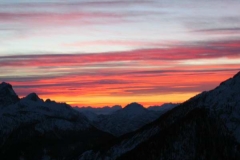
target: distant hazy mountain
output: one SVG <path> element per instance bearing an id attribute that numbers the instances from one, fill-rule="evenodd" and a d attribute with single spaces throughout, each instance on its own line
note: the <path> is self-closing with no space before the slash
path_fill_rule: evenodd
<path id="1" fill-rule="evenodd" d="M 146 109 L 154 111 L 159 111 L 163 113 L 164 112 L 165 113 L 167 111 L 172 109 L 178 105 L 180 104 L 176 103 L 165 103 L 159 106 L 150 106 Z"/>
<path id="2" fill-rule="evenodd" d="M 74 109 L 78 111 L 88 118 L 88 120 L 92 122 L 93 121 L 97 120 L 99 115 L 94 112 L 86 110 L 85 111 L 81 110 L 79 111 L 78 109 L 74 108 Z"/>
<path id="3" fill-rule="evenodd" d="M 136 103 L 132 103 L 126 106 L 127 107 L 122 108 L 119 106 L 115 106 L 111 108 L 110 107 L 98 108 L 93 108 L 89 107 L 85 108 L 79 108 L 75 107 L 75 109 L 79 111 L 85 115 L 93 124 L 95 126 L 101 130 L 108 132 L 116 136 L 120 136 L 127 133 L 131 132 L 140 128 L 144 125 L 148 123 L 153 121 L 161 115 L 167 111 L 175 107 L 177 104 L 168 103 L 161 106 L 156 106 L 145 109 L 141 104 Z M 106 113 L 104 114 L 95 114 L 97 113 Z"/>
<path id="4" fill-rule="evenodd" d="M 140 104 L 136 103 L 131 103 L 122 109 L 114 112 L 114 113 L 107 115 L 99 115 L 93 122 L 94 125 L 98 128 L 102 130 L 110 133 L 116 136 L 120 136 L 124 134 L 135 130 L 138 129 L 144 125 L 148 123 L 153 121 L 159 117 L 159 113 L 154 111 L 151 111 L 145 108 Z"/>
<path id="5" fill-rule="evenodd" d="M 110 107 L 106 106 L 101 108 L 89 107 L 91 106 L 85 107 L 75 107 L 73 108 L 81 112 L 89 112 L 89 113 L 91 112 L 97 115 L 101 115 L 99 114 L 105 115 L 110 114 L 118 110 L 122 109 L 123 108 L 119 105 L 117 105 Z"/>
<path id="6" fill-rule="evenodd" d="M 0 104 L 0 159 L 6 159 L 16 160 L 20 159 L 29 160 L 40 160 L 49 158 L 54 159 L 70 159 L 81 152 L 109 139 L 113 138 L 113 136 L 97 129 L 92 125 L 84 115 L 76 111 L 66 104 L 62 103 L 58 103 L 48 100 L 45 102 L 38 97 L 37 94 L 33 93 L 20 100 L 12 88 L 11 84 L 4 83 L 0 83 L 0 95 L 1 99 Z"/>
<path id="7" fill-rule="evenodd" d="M 116 105 L 112 107 L 105 106 L 107 107 L 98 108 L 90 107 L 91 106 L 87 107 L 74 107 L 74 109 L 85 115 L 90 121 L 97 121 L 97 120 L 100 114 L 101 115 L 108 115 L 114 113 L 114 112 L 119 110 L 123 108 L 122 107 L 118 105 Z"/>
<path id="8" fill-rule="evenodd" d="M 155 121 L 132 133 L 127 134 L 114 141 L 103 146 L 99 149 L 90 150 L 81 155 L 79 159 L 103 160 L 104 159 L 112 160 L 116 159 L 129 160 L 143 159 L 154 160 L 194 160 L 192 159 L 199 160 L 239 160 L 240 158 L 240 71 L 237 75 L 222 83 L 216 88 L 210 91 L 202 93 L 177 106 L 163 115 Z"/>

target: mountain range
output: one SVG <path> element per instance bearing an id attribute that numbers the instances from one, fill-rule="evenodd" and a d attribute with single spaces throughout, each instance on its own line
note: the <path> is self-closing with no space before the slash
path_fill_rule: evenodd
<path id="1" fill-rule="evenodd" d="M 21 99 L 17 95 L 10 84 L 4 82 L 0 84 L 0 159 L 36 159 L 71 159 L 76 157 L 84 151 L 88 149 L 106 142 L 115 137 L 139 128 L 148 122 L 156 119 L 158 114 L 154 114 L 154 111 L 149 111 L 139 104 L 135 103 L 123 109 L 121 106 L 117 106 L 100 108 L 94 108 L 89 107 L 85 108 L 74 108 L 64 103 L 58 103 L 49 99 L 45 101 L 39 98 L 36 93 L 32 93 Z M 152 113 L 144 115 L 146 117 L 138 120 L 143 113 L 148 113 Z M 116 128 L 116 123 L 122 123 L 122 126 Z M 104 127 L 108 120 L 110 122 L 107 127 Z M 116 118 L 112 119 L 112 115 L 119 116 Z M 93 115 L 93 119 L 89 115 Z M 113 132 L 114 129 L 118 131 Z"/>
<path id="2" fill-rule="evenodd" d="M 69 159 L 89 148 L 102 142 L 114 138 L 111 134 L 101 131 L 94 127 L 84 115 L 76 111 L 70 106 L 64 103 L 57 103 L 51 100 L 43 101 L 34 93 L 32 93 L 22 99 L 18 98 L 11 85 L 3 82 L 0 86 L 0 98 L 1 102 L 0 113 L 0 159 L 11 159 L 40 160 L 49 157 L 53 159 Z"/>
<path id="3" fill-rule="evenodd" d="M 92 113 L 98 115 L 107 115 L 111 114 L 116 111 L 122 109 L 122 106 L 118 105 L 114 105 L 116 106 L 108 107 L 110 106 L 100 107 L 89 107 L 91 106 L 85 107 L 75 107 L 73 108 L 83 113 L 87 113 L 86 114 L 91 112 Z"/>
<path id="4" fill-rule="evenodd" d="M 88 111 L 74 108 L 64 103 L 59 103 L 49 100 L 45 101 L 39 98 L 36 93 L 32 93 L 21 99 L 17 95 L 10 84 L 4 82 L 0 84 L 0 159 L 49 160 L 57 159 L 62 160 L 128 160 L 144 159 L 153 160 L 216 160 L 240 160 L 240 72 L 231 78 L 223 82 L 213 90 L 203 92 L 180 104 L 169 105 L 165 105 L 166 109 L 155 106 L 146 109 L 142 105 L 135 102 L 129 104 L 123 108 L 119 107 L 114 111 L 103 114 L 97 114 L 89 110 Z"/>
<path id="5" fill-rule="evenodd" d="M 115 136 L 120 136 L 129 132 L 136 131 L 134 130 L 138 129 L 146 124 L 151 122 L 158 118 L 160 116 L 158 112 L 150 111 L 145 108 L 141 105 L 137 103 L 131 103 L 122 109 L 115 112 L 109 115 L 101 115 L 97 117 L 98 118 L 93 121 L 94 126 L 99 129 L 104 131 L 110 133 Z"/>
<path id="6" fill-rule="evenodd" d="M 106 110 L 106 108 L 90 108 L 89 106 L 87 111 L 86 108 L 77 108 L 77 110 L 85 115 L 92 123 L 95 127 L 99 129 L 112 134 L 113 135 L 118 137 L 127 133 L 134 131 L 151 122 L 157 119 L 162 114 L 178 105 L 173 103 L 164 104 L 161 106 L 157 106 L 146 108 L 145 108 L 140 104 L 133 102 L 122 108 L 119 107 L 107 108 L 109 114 L 96 114 L 99 113 L 104 113 L 99 110 Z M 109 111 L 112 110 L 111 112 Z"/>

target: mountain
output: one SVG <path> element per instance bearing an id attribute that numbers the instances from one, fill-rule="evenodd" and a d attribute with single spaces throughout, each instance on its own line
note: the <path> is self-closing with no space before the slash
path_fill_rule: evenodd
<path id="1" fill-rule="evenodd" d="M 111 114 L 116 111 L 121 109 L 123 108 L 119 105 L 117 105 L 110 107 L 106 106 L 101 108 L 89 107 L 91 106 L 87 107 L 75 107 L 73 108 L 83 113 L 90 113 L 90 112 L 94 114 L 99 115 L 101 114 L 106 115 Z"/>
<path id="2" fill-rule="evenodd" d="M 92 121 L 96 121 L 97 120 L 99 115 L 92 111 L 86 110 L 81 110 L 75 109 L 84 115 L 88 118 L 88 120 L 92 122 Z"/>
<path id="3" fill-rule="evenodd" d="M 164 113 L 167 112 L 167 111 L 172 109 L 179 105 L 179 103 L 165 103 L 159 106 L 150 106 L 147 108 L 148 110 L 157 111 Z"/>
<path id="4" fill-rule="evenodd" d="M 79 159 L 95 159 L 99 160 L 106 159 L 112 160 L 117 159 L 126 159 L 130 160 L 137 159 L 142 159 L 155 160 L 159 159 L 164 160 L 194 160 L 211 160 L 215 159 L 222 160 L 236 160 L 240 159 L 240 72 L 233 77 L 227 80 L 211 91 L 201 93 L 174 108 L 163 115 L 153 122 L 146 125 L 137 131 L 122 136 L 117 139 L 118 140 L 112 141 L 97 149 L 87 151 L 80 156 Z"/>
<path id="5" fill-rule="evenodd" d="M 131 132 L 140 128 L 144 125 L 148 123 L 153 121 L 168 110 L 172 109 L 177 105 L 175 104 L 170 103 L 162 106 L 155 106 L 149 109 L 144 108 L 141 104 L 135 102 L 130 104 L 123 108 L 122 107 L 117 105 L 110 108 L 110 107 L 97 108 L 87 107 L 77 108 L 79 107 L 74 107 L 74 110 L 75 109 L 86 116 L 93 124 L 95 126 L 101 130 L 108 132 L 116 136 L 120 136 L 127 133 Z"/>
<path id="6" fill-rule="evenodd" d="M 118 110 L 111 114 L 107 115 L 100 115 L 93 121 L 93 125 L 97 127 L 99 129 L 112 134 L 116 136 L 120 136 L 126 133 L 131 132 L 140 128 L 146 124 L 151 122 L 158 118 L 159 117 L 159 113 L 152 111 L 150 111 L 142 106 L 141 104 L 136 103 L 132 103 L 127 105 L 127 106 L 120 110 Z"/>
<path id="7" fill-rule="evenodd" d="M 76 110 L 83 114 L 91 121 L 97 121 L 100 114 L 101 115 L 107 115 L 112 114 L 112 113 L 121 109 L 122 109 L 122 107 L 118 105 L 117 105 L 110 107 L 106 106 L 101 108 L 87 107 L 72 107 Z"/>
<path id="8" fill-rule="evenodd" d="M 19 102 L 19 97 L 17 95 L 14 91 L 11 85 L 7 83 L 3 82 L 0 85 L 0 107 L 7 106 L 11 104 L 13 104 L 17 102 L 18 100 Z"/>
<path id="9" fill-rule="evenodd" d="M 1 99 L 0 116 L 0 159 L 22 159 L 27 160 L 56 159 L 70 159 L 82 152 L 113 138 L 113 136 L 95 128 L 84 115 L 76 111 L 71 107 L 64 103 L 57 103 L 50 100 L 44 101 L 39 98 L 36 93 L 32 93 L 20 100 L 13 90 L 11 85 L 6 83 L 1 83 L 0 86 Z"/>

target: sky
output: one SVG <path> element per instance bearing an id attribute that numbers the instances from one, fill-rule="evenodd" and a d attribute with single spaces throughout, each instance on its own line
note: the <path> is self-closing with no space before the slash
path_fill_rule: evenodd
<path id="1" fill-rule="evenodd" d="M 50 99 L 60 102 L 66 102 L 74 106 L 92 106 L 97 107 L 110 106 L 118 104 L 123 106 L 131 102 L 139 102 L 145 106 L 154 105 L 170 102 L 177 103 L 182 102 L 203 91 L 213 89 L 222 81 L 228 79 L 240 70 L 240 0 L 203 0 L 199 1 L 187 0 L 54 0 L 0 0 L 0 81 L 11 83 L 19 96 L 23 97 L 32 92 L 36 92 L 43 99 Z"/>

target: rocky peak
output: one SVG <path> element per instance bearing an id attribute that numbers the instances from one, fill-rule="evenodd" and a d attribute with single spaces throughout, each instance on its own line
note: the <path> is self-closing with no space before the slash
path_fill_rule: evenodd
<path id="1" fill-rule="evenodd" d="M 37 102 L 38 101 L 42 101 L 38 96 L 36 93 L 31 93 L 24 98 L 25 99 Z"/>
<path id="2" fill-rule="evenodd" d="M 19 101 L 19 98 L 13 89 L 11 84 L 4 82 L 3 81 L 0 85 L 0 107 L 5 106 L 7 106 L 15 103 Z"/>
<path id="3" fill-rule="evenodd" d="M 137 114 L 137 112 L 145 110 L 145 109 L 141 104 L 134 102 L 129 104 L 122 110 L 124 110 L 128 112 L 135 113 L 136 112 Z"/>

